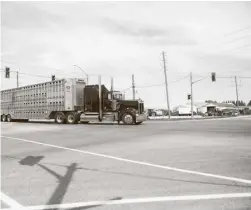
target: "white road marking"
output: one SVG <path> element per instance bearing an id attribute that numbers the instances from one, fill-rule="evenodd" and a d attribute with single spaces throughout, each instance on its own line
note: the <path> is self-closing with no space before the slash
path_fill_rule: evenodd
<path id="1" fill-rule="evenodd" d="M 188 122 L 186 123 L 197 122 L 204 122 L 202 123 L 209 121 L 214 121 L 231 120 L 249 120 L 251 119 L 250 116 L 239 116 L 235 117 L 224 117 L 220 118 L 222 117 L 216 118 L 208 118 L 204 119 L 203 117 L 201 118 L 194 118 L 192 121 L 191 117 L 189 118 L 174 120 L 168 120 L 168 118 L 156 119 L 151 119 L 145 122 L 147 122 L 147 123 L 151 122 L 158 123 L 168 123 L 166 122 L 175 123 L 181 123 Z"/>
<path id="2" fill-rule="evenodd" d="M 0 192 L 0 198 L 4 203 L 13 208 L 17 208 L 18 209 L 23 207 L 23 206 L 8 196 L 2 192 Z"/>
<path id="3" fill-rule="evenodd" d="M 247 198 L 251 197 L 251 193 L 230 193 L 228 194 L 217 194 L 195 195 L 176 196 L 154 197 L 137 198 L 131 199 L 114 200 L 106 201 L 92 201 L 86 202 L 70 203 L 62 204 L 46 205 L 34 206 L 30 206 L 19 208 L 11 208 L 1 209 L 4 210 L 39 210 L 60 209 L 68 209 L 84 207 L 96 206 L 103 205 L 111 205 L 132 204 L 147 203 L 154 202 L 181 201 L 202 200 L 222 199 L 233 198 Z"/>
<path id="4" fill-rule="evenodd" d="M 176 171 L 184 173 L 193 174 L 207 177 L 211 177 L 221 179 L 232 181 L 239 182 L 247 184 L 251 184 L 251 180 L 244 179 L 233 177 L 224 176 L 215 174 L 200 172 L 196 171 L 188 170 L 172 167 L 161 165 L 154 164 L 146 162 L 133 160 L 107 155 L 104 154 L 91 152 L 82 150 L 76 149 L 60 146 L 34 141 L 18 138 L 11 137 L 5 136 L 1 136 L 1 137 L 14 140 L 27 142 L 30 143 L 46 146 L 60 149 L 87 154 L 100 157 L 117 160 L 120 161 L 131 163 L 159 168 L 169 170 Z"/>

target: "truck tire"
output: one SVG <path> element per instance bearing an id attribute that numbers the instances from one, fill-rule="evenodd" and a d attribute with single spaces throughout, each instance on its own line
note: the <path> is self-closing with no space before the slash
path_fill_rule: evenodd
<path id="1" fill-rule="evenodd" d="M 143 123 L 144 122 L 137 122 L 136 125 L 139 125 Z"/>
<path id="2" fill-rule="evenodd" d="M 135 120 L 133 114 L 127 112 L 123 114 L 122 117 L 123 124 L 127 125 L 131 125 L 135 123 Z"/>
<path id="3" fill-rule="evenodd" d="M 1 118 L 2 123 L 3 122 L 6 122 L 6 115 L 3 114 Z"/>
<path id="4" fill-rule="evenodd" d="M 57 112 L 55 115 L 55 122 L 58 124 L 64 124 L 66 119 L 65 114 L 62 112 Z"/>
<path id="5" fill-rule="evenodd" d="M 9 122 L 12 122 L 12 119 L 10 114 L 8 114 L 6 119 L 8 123 Z"/>
<path id="6" fill-rule="evenodd" d="M 77 113 L 73 112 L 70 112 L 66 114 L 66 123 L 69 124 L 74 124 L 78 123 L 79 119 L 79 117 Z"/>

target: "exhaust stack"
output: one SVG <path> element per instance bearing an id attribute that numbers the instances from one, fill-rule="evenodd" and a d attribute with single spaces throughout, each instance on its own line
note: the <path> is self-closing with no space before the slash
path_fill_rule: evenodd
<path id="1" fill-rule="evenodd" d="M 111 100 L 113 100 L 113 95 L 114 87 L 113 76 L 111 79 Z"/>
<path id="2" fill-rule="evenodd" d="M 103 117 L 102 110 L 102 92 L 101 79 L 101 75 L 99 75 L 98 78 L 99 92 L 99 121 L 101 122 Z"/>

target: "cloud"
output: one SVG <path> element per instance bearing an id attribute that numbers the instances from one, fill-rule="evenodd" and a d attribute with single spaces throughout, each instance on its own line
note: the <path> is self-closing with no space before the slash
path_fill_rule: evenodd
<path id="1" fill-rule="evenodd" d="M 3 2 L 2 5 L 2 21 L 3 31 L 5 28 L 18 30 L 19 29 L 31 29 L 33 30 L 41 28 L 42 29 L 49 27 L 53 27 L 57 24 L 62 23 L 62 18 L 59 16 L 49 12 L 39 7 L 39 2 Z"/>
<path id="2" fill-rule="evenodd" d="M 197 45 L 197 41 L 193 38 L 192 37 L 192 32 L 190 29 L 183 26 L 169 26 L 160 28 L 160 27 L 152 25 L 148 25 L 136 24 L 134 22 L 113 20 L 109 18 L 105 18 L 102 20 L 102 24 L 105 29 L 113 33 L 122 35 L 123 36 L 127 36 L 136 39 L 136 41 L 139 41 L 150 44 L 159 45 L 165 44 L 166 45 Z"/>

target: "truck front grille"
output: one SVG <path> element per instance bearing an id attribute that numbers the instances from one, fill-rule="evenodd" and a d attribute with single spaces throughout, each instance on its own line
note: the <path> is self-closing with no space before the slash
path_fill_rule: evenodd
<path id="1" fill-rule="evenodd" d="M 144 103 L 139 103 L 139 114 L 145 113 L 144 112 Z"/>

